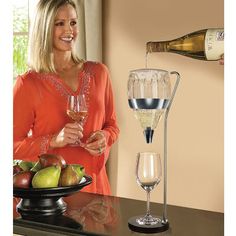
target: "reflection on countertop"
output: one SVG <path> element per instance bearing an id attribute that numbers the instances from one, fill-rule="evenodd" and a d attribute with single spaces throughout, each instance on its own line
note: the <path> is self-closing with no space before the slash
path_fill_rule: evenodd
<path id="1" fill-rule="evenodd" d="M 96 195 L 96 198 L 94 198 L 94 195 L 88 194 L 84 194 L 78 195 L 74 195 L 67 197 L 65 201 L 68 203 L 67 211 L 66 211 L 65 215 L 79 222 L 83 225 L 83 231 L 94 232 L 104 234 L 112 234 L 115 232 L 118 225 L 120 216 L 119 215 L 119 201 L 117 198 L 113 198 L 108 196 Z"/>
<path id="2" fill-rule="evenodd" d="M 82 192 L 78 192 L 70 196 L 63 198 L 67 205 L 66 211 L 61 215 L 46 217 L 31 216 L 31 219 L 22 219 L 18 212 L 16 211 L 16 207 L 20 200 L 21 199 L 13 198 L 13 213 L 14 219 L 13 223 L 14 233 L 29 236 L 54 236 L 59 234 L 67 236 L 70 235 L 92 235 L 133 236 L 137 235 L 144 236 L 144 234 L 132 232 L 128 227 L 128 221 L 130 217 L 136 216 L 145 213 L 146 209 L 146 202 L 142 201 L 124 198 L 94 194 Z M 151 235 L 164 236 L 224 236 L 224 213 L 213 212 L 169 205 L 167 209 L 170 228 L 165 232 L 153 234 Z M 152 214 L 161 216 L 163 211 L 163 204 L 151 203 L 151 212 Z"/>

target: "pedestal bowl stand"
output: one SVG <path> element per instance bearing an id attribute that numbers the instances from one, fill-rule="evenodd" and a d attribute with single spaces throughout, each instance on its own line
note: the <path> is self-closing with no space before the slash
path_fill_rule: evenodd
<path id="1" fill-rule="evenodd" d="M 59 215 L 66 211 L 66 204 L 61 197 L 65 197 L 75 193 L 82 189 L 84 187 L 88 185 L 92 182 L 92 178 L 89 176 L 84 176 L 79 184 L 71 186 L 64 187 L 48 188 L 31 188 L 27 189 L 19 188 L 13 188 L 13 196 L 21 199 L 17 206 L 17 210 L 23 219 L 28 219 L 47 216 Z"/>

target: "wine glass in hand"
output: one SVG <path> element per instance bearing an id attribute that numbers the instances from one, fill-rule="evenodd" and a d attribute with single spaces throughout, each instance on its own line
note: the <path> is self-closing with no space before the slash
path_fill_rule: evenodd
<path id="1" fill-rule="evenodd" d="M 72 95 L 68 97 L 67 110 L 67 115 L 74 121 L 78 123 L 83 126 L 84 125 L 84 121 L 87 114 L 87 106 L 85 98 L 85 95 L 81 94 L 83 95 L 75 95 L 77 96 Z M 74 144 L 77 145 L 83 146 L 80 140 L 79 140 Z"/>
<path id="2" fill-rule="evenodd" d="M 138 153 L 137 157 L 136 170 L 136 176 L 138 184 L 146 191 L 147 195 L 147 210 L 146 215 L 136 219 L 136 222 L 141 225 L 154 225 L 161 221 L 161 219 L 153 217 L 150 213 L 150 193 L 154 188 L 160 182 L 161 178 L 161 164 L 160 155 L 156 153 L 148 152 L 141 152 L 143 153 Z"/>

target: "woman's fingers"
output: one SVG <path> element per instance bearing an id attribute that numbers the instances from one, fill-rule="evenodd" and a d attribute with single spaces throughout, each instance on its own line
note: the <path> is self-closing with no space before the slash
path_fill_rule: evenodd
<path id="1" fill-rule="evenodd" d="M 106 142 L 105 135 L 100 131 L 98 131 L 94 133 L 87 139 L 86 143 L 86 147 L 90 149 L 95 149 L 102 148 L 106 147 Z"/>
<path id="2" fill-rule="evenodd" d="M 104 146 L 103 148 L 101 147 L 95 149 L 87 148 L 86 146 L 84 147 L 91 155 L 96 156 L 100 156 L 105 150 Z"/>
<path id="3" fill-rule="evenodd" d="M 72 139 L 77 138 L 81 139 L 83 136 L 83 129 L 81 125 L 77 123 L 68 123 L 70 124 L 66 124 L 64 131 L 65 132 L 65 136 L 67 136 Z"/>
<path id="4" fill-rule="evenodd" d="M 69 123 L 65 125 L 65 129 L 77 131 L 83 132 L 83 127 L 78 123 Z"/>
<path id="5" fill-rule="evenodd" d="M 82 132 L 78 130 L 69 128 L 67 128 L 64 130 L 64 134 L 65 138 L 67 137 L 71 139 L 81 139 L 83 136 Z"/>
<path id="6" fill-rule="evenodd" d="M 86 142 L 88 144 L 89 144 L 97 140 L 97 141 L 102 140 L 106 141 L 105 140 L 105 136 L 104 133 L 100 130 L 93 132 L 89 137 Z"/>
<path id="7" fill-rule="evenodd" d="M 80 124 L 76 123 L 69 123 L 65 125 L 65 126 L 58 134 L 54 136 L 50 144 L 53 147 L 63 147 L 68 144 L 72 144 L 74 143 L 83 137 L 83 128 Z"/>
<path id="8" fill-rule="evenodd" d="M 105 140 L 101 139 L 99 140 L 98 140 L 88 143 L 86 143 L 86 147 L 90 149 L 95 149 L 107 147 L 106 146 Z"/>
<path id="9" fill-rule="evenodd" d="M 106 147 L 106 141 L 104 133 L 101 131 L 97 131 L 93 133 L 92 134 L 89 138 L 88 138 L 84 147 L 86 150 L 90 152 L 90 154 L 97 156 L 102 154 L 105 151 Z"/>

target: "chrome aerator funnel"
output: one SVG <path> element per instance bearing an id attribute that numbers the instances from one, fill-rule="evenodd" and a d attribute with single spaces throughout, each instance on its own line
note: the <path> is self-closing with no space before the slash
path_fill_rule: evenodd
<path id="1" fill-rule="evenodd" d="M 140 124 L 144 131 L 145 138 L 147 143 L 151 143 L 154 132 L 154 130 L 157 126 L 164 112 L 169 105 L 171 97 L 171 86 L 169 74 L 166 70 L 152 69 L 139 69 L 130 71 L 129 79 L 128 84 L 128 102 L 131 109 L 133 109 L 135 117 L 139 120 Z"/>

